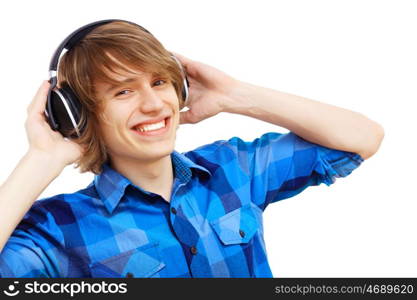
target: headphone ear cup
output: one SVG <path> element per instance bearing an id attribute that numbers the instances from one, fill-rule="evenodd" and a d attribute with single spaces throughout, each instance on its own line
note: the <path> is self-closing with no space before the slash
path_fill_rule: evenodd
<path id="1" fill-rule="evenodd" d="M 187 77 L 187 73 L 181 62 L 176 58 L 176 56 L 171 53 L 171 56 L 173 59 L 178 65 L 181 71 L 183 77 L 183 81 L 182 96 L 182 103 L 181 105 L 183 109 L 188 104 L 189 92 L 189 82 Z"/>
<path id="2" fill-rule="evenodd" d="M 81 115 L 82 106 L 78 98 L 72 90 L 68 85 L 64 85 L 59 89 L 64 96 L 67 101 L 71 111 L 77 123 L 79 122 Z"/>
<path id="3" fill-rule="evenodd" d="M 80 102 L 75 94 L 68 85 L 65 85 L 61 88 L 55 89 L 51 91 L 50 100 L 51 107 L 50 112 L 52 112 L 53 119 L 57 125 L 57 129 L 63 136 L 75 138 L 80 136 L 82 129 L 79 125 L 82 112 L 82 107 Z"/>
<path id="4" fill-rule="evenodd" d="M 183 85 L 182 93 L 183 107 L 187 106 L 188 102 L 189 94 L 189 88 L 188 90 L 189 84 L 188 79 L 186 75 L 185 74 Z"/>

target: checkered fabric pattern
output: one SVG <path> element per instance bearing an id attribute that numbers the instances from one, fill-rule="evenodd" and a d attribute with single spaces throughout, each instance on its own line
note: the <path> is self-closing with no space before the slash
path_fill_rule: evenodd
<path id="1" fill-rule="evenodd" d="M 269 204 L 296 195 L 309 186 L 334 183 L 336 178 L 347 176 L 364 161 L 358 154 L 331 149 L 308 142 L 291 132 L 284 134 L 269 132 L 254 140 L 247 142 L 237 137 L 212 143 L 184 153 L 172 152 L 171 157 L 173 163 L 174 179 L 170 203 L 157 194 L 143 190 L 107 165 L 88 187 L 71 194 L 62 194 L 36 201 L 15 230 L 0 255 L 0 273 L 2 277 L 261 277 L 273 277 L 267 259 L 263 236 L 262 213 Z"/>

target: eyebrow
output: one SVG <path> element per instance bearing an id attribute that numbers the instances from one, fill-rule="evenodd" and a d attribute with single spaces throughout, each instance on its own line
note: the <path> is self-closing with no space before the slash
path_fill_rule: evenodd
<path id="1" fill-rule="evenodd" d="M 115 89 L 121 85 L 125 83 L 130 83 L 135 81 L 137 79 L 134 77 L 130 77 L 126 78 L 122 80 L 118 81 L 118 83 L 117 84 L 113 84 L 107 89 L 106 89 L 105 93 L 108 93 Z"/>

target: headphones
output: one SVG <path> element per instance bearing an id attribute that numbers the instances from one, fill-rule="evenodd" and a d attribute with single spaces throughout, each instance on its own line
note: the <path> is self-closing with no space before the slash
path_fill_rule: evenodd
<path id="1" fill-rule="evenodd" d="M 90 32 L 97 27 L 115 21 L 120 21 L 132 24 L 139 27 L 142 30 L 152 35 L 148 30 L 137 24 L 132 22 L 118 19 L 107 19 L 90 23 L 76 30 L 67 37 L 57 48 L 50 62 L 49 71 L 49 76 L 50 88 L 47 95 L 47 101 L 45 111 L 46 118 L 51 128 L 55 131 L 59 131 L 64 137 L 71 138 L 75 138 L 80 137 L 86 126 L 86 122 L 80 125 L 81 114 L 83 109 L 80 101 L 75 93 L 69 86 L 65 84 L 60 88 L 57 87 L 57 69 L 60 58 L 64 49 L 69 51 Z M 189 95 L 189 83 L 184 69 L 179 61 L 172 53 L 171 56 L 179 66 L 183 75 L 183 79 L 182 100 L 186 105 Z"/>

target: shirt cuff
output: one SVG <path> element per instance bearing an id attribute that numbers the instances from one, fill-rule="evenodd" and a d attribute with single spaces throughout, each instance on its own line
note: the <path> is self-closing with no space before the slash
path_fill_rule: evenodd
<path id="1" fill-rule="evenodd" d="M 349 175 L 355 169 L 360 166 L 364 159 L 358 154 L 350 152 L 340 151 L 335 151 L 337 152 L 332 152 L 328 155 L 324 155 L 320 158 L 321 162 L 321 169 L 316 170 L 323 176 L 323 182 L 328 186 L 334 183 L 337 178 L 345 177 Z"/>

